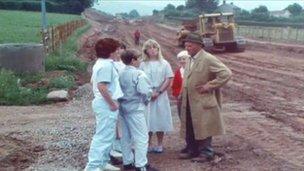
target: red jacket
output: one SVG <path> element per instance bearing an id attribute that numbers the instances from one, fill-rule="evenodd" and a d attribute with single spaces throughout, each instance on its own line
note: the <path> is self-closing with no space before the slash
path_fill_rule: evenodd
<path id="1" fill-rule="evenodd" d="M 183 81 L 180 70 L 180 68 L 178 68 L 175 72 L 171 88 L 172 90 L 172 95 L 176 97 L 178 97 L 180 95 L 182 87 Z"/>

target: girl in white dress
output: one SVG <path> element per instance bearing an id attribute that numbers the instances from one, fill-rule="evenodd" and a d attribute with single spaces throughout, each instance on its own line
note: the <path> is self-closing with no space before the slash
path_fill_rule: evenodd
<path id="1" fill-rule="evenodd" d="M 171 83 L 173 77 L 173 73 L 170 64 L 164 59 L 162 55 L 160 46 L 155 40 L 149 39 L 143 45 L 143 61 L 140 65 L 140 69 L 143 70 L 151 81 L 153 90 L 152 99 L 150 103 L 148 108 L 147 119 L 149 134 L 149 147 L 148 151 L 150 152 L 163 153 L 163 140 L 164 132 L 169 132 L 173 131 L 173 127 L 172 120 L 170 104 L 167 92 L 167 90 Z M 157 146 L 152 147 L 152 138 L 154 132 L 157 136 Z"/>

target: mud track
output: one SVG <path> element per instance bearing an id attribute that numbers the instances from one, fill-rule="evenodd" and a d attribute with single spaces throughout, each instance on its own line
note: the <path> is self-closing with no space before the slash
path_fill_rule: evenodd
<path id="1" fill-rule="evenodd" d="M 222 89 L 224 93 L 224 102 L 223 111 L 227 132 L 225 136 L 214 137 L 214 146 L 216 151 L 224 154 L 223 160 L 218 163 L 193 163 L 188 160 L 178 160 L 178 152 L 184 145 L 184 141 L 179 136 L 179 120 L 177 115 L 175 101 L 171 102 L 175 131 L 165 136 L 165 152 L 161 154 L 149 154 L 150 163 L 162 171 L 182 171 L 221 170 L 304 170 L 304 75 L 304 47 L 279 44 L 271 45 L 262 42 L 252 41 L 244 53 L 228 53 L 216 54 L 233 72 L 232 80 Z M 80 88 L 83 92 L 81 96 L 67 103 L 60 103 L 51 105 L 20 107 L 12 106 L 8 107 L 0 106 L 0 155 L 0 170 L 82 170 L 87 162 L 87 154 L 90 141 L 94 131 L 94 118 L 92 114 L 91 105 L 92 96 L 89 89 L 90 84 Z M 94 57 L 93 48 L 95 41 L 102 37 L 113 37 L 125 42 L 128 47 L 142 49 L 134 44 L 132 36 L 135 29 L 139 28 L 142 34 L 141 44 L 149 38 L 153 38 L 160 43 L 165 57 L 170 63 L 174 70 L 177 66 L 176 55 L 181 49 L 177 47 L 177 43 L 175 39 L 177 28 L 154 23 L 153 21 L 146 21 L 143 25 L 129 24 L 111 20 L 88 10 L 85 14 L 92 27 L 79 41 L 82 48 L 78 51 L 80 58 L 93 62 Z M 115 30 L 111 32 L 105 31 L 110 25 Z"/>

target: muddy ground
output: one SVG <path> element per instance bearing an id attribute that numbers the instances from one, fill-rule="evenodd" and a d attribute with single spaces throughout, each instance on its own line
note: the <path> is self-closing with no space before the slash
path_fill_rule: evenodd
<path id="1" fill-rule="evenodd" d="M 149 154 L 150 163 L 162 171 L 241 170 L 304 170 L 304 62 L 304 46 L 299 45 L 295 46 L 291 45 L 262 43 L 257 41 L 250 41 L 246 51 L 241 53 L 226 53 L 216 54 L 233 72 L 232 80 L 223 88 L 224 96 L 223 113 L 228 134 L 214 138 L 214 144 L 215 150 L 224 154 L 223 160 L 217 164 L 207 163 L 193 163 L 187 160 L 178 160 L 178 151 L 184 146 L 183 140 L 178 136 L 179 126 L 175 102 L 171 102 L 175 131 L 165 136 L 165 152 L 161 154 Z M 0 170 L 82 170 L 86 164 L 89 145 L 94 129 L 94 117 L 91 110 L 90 102 L 92 98 L 90 91 L 90 86 L 86 84 L 77 91 L 75 98 L 70 101 L 49 105 L 20 107 L 12 106 L 0 106 Z M 79 41 L 82 48 L 78 51 L 79 57 L 87 61 L 93 61 L 92 45 L 98 38 L 108 36 L 115 37 L 126 43 L 128 47 L 140 49 L 140 46 L 135 46 L 132 37 L 134 30 L 138 27 L 142 34 L 141 43 L 149 38 L 153 38 L 161 44 L 164 55 L 175 70 L 176 66 L 176 55 L 180 50 L 175 39 L 177 28 L 148 21 L 143 24 L 136 24 L 113 21 L 88 11 L 86 15 L 93 26 Z"/>

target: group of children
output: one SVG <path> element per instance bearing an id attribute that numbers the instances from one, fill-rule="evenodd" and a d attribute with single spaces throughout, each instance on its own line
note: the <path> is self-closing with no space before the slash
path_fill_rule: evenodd
<path id="1" fill-rule="evenodd" d="M 89 161 L 85 169 L 87 171 L 96 171 L 107 170 L 111 150 L 117 151 L 115 143 L 115 136 L 118 142 L 119 126 L 122 135 L 120 140 L 123 163 L 124 170 L 136 170 L 140 171 L 149 170 L 157 170 L 148 165 L 147 152 L 163 153 L 163 141 L 164 133 L 173 131 L 172 119 L 170 105 L 167 90 L 171 85 L 172 78 L 174 77 L 172 88 L 174 96 L 180 101 L 180 96 L 181 86 L 185 57 L 189 56 L 185 51 L 180 53 L 178 56 L 181 66 L 176 72 L 174 76 L 170 64 L 163 58 L 160 45 L 155 40 L 149 39 L 143 44 L 142 53 L 133 49 L 127 49 L 117 41 L 111 38 L 99 39 L 95 46 L 97 60 L 93 67 L 91 81 L 93 86 L 94 98 L 92 102 L 92 106 L 96 119 L 96 130 L 92 140 L 88 156 Z M 152 141 L 153 132 L 157 135 L 157 145 L 153 146 Z M 116 57 L 120 57 L 121 61 Z"/>

